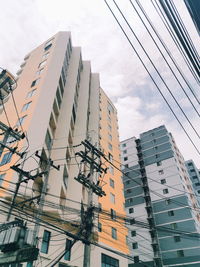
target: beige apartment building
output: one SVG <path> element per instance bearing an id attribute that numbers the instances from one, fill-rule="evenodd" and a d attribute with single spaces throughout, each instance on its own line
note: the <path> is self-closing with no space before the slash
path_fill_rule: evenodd
<path id="1" fill-rule="evenodd" d="M 117 116 L 116 110 L 112 103 L 100 86 L 99 75 L 91 72 L 91 66 L 89 61 L 82 61 L 80 47 L 72 47 L 70 32 L 60 32 L 26 55 L 20 69 L 17 73 L 18 77 L 18 86 L 14 93 L 14 96 L 19 115 L 18 119 L 12 98 L 6 104 L 6 109 L 11 126 L 15 129 L 26 134 L 26 138 L 17 143 L 17 150 L 26 153 L 22 160 L 18 155 L 9 153 L 6 148 L 0 159 L 0 181 L 1 189 L 0 193 L 1 201 L 1 223 L 5 222 L 8 215 L 9 205 L 20 174 L 9 168 L 18 163 L 20 168 L 36 177 L 20 184 L 19 191 L 15 203 L 39 196 L 46 186 L 46 192 L 44 201 L 35 199 L 31 202 L 27 201 L 25 205 L 18 205 L 12 209 L 10 221 L 16 218 L 25 220 L 28 226 L 33 229 L 38 241 L 37 244 L 40 251 L 38 260 L 33 262 L 26 262 L 21 266 L 50 266 L 73 240 L 62 232 L 63 228 L 67 232 L 77 235 L 81 225 L 81 202 L 87 210 L 89 190 L 75 179 L 83 168 L 86 174 L 89 166 L 84 167 L 77 153 L 85 149 L 81 142 L 86 139 L 105 154 L 109 161 L 102 159 L 103 167 L 108 169 L 107 173 L 99 177 L 98 173 L 94 173 L 95 181 L 101 180 L 99 184 L 106 195 L 102 197 L 92 194 L 92 204 L 96 207 L 94 212 L 93 241 L 98 243 L 100 247 L 91 244 L 90 267 L 111 266 L 122 267 L 127 266 L 127 259 L 122 255 L 128 255 L 129 251 L 126 242 L 127 232 L 124 221 L 120 222 L 118 215 L 125 216 L 122 178 L 120 170 L 120 155 Z M 83 266 L 85 245 L 81 241 L 77 241 L 70 251 L 60 260 L 56 266 Z M 0 120 L 6 124 L 5 114 L 1 113 Z M 44 171 L 49 168 L 47 173 L 37 177 L 37 173 Z M 38 207 L 43 209 L 42 214 L 38 214 Z M 53 161 L 49 166 L 49 158 Z M 108 162 L 112 162 L 117 168 L 113 166 Z M 34 224 L 37 218 L 39 224 Z M 60 168 L 56 168 L 59 164 Z"/>

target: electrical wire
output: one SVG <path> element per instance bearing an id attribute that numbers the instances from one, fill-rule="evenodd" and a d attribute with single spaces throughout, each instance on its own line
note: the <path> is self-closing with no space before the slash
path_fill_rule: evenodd
<path id="1" fill-rule="evenodd" d="M 131 46 L 134 51 L 141 62 L 143 66 L 149 75 L 154 84 L 161 95 L 165 101 L 167 105 L 178 122 L 181 127 L 192 144 L 199 155 L 200 155 L 200 151 L 199 150 L 187 132 L 185 128 L 179 119 L 176 114 L 173 110 L 169 103 L 164 95 L 156 82 L 148 69 L 145 64 L 141 57 L 133 45 L 125 31 L 115 15 L 112 10 L 108 4 L 106 0 L 104 0 L 104 1 L 115 19 L 117 23 L 121 29 Z"/>
<path id="2" fill-rule="evenodd" d="M 147 14 L 141 4 L 138 0 L 136 0 L 136 2 L 140 9 L 142 13 L 143 13 L 149 24 L 164 48 L 170 58 L 181 76 L 184 80 L 188 87 L 190 91 L 191 92 L 198 103 L 199 105 L 200 103 L 200 102 L 190 85 L 188 81 L 183 74 L 175 60 L 171 54 L 171 53 L 165 44 L 161 37 L 156 30 Z M 184 88 L 180 81 L 173 70 L 163 53 L 159 47 L 150 31 L 139 13 L 131 0 L 129 0 L 129 1 L 139 17 L 143 24 L 145 28 L 151 37 L 154 43 L 158 49 L 165 61 L 181 88 L 189 101 L 198 115 L 199 117 L 200 115 L 200 114 L 194 105 Z"/>
<path id="3" fill-rule="evenodd" d="M 158 75 L 173 99 L 181 111 L 185 118 L 192 128 L 196 134 L 199 139 L 200 139 L 200 136 L 198 132 L 193 125 L 183 109 L 180 105 L 175 97 L 171 91 L 169 87 L 162 76 L 157 68 L 148 54 L 143 45 L 137 36 L 133 29 L 130 25 L 128 21 L 121 10 L 117 4 L 115 0 L 113 0 L 114 3 L 124 20 L 134 36 L 145 54 L 146 55 L 148 59 L 151 63 L 154 69 Z M 160 90 L 159 91 L 160 93 Z"/>
<path id="4" fill-rule="evenodd" d="M 178 40 L 177 36 L 174 33 L 169 24 L 169 23 L 166 18 L 161 8 L 157 2 L 156 0 L 151 0 L 151 2 L 154 7 L 154 8 L 161 19 L 163 23 L 171 37 L 174 43 L 178 49 L 184 60 L 187 66 L 197 83 L 199 84 L 199 81 L 196 73 L 192 67 L 189 60 L 188 59 L 185 55 L 184 51 Z"/>
<path id="5" fill-rule="evenodd" d="M 200 77 L 200 73 L 199 71 L 200 67 L 198 63 L 200 61 L 195 57 L 197 57 L 197 53 L 192 42 L 186 29 L 181 19 L 179 14 L 178 14 L 177 10 L 172 1 L 167 1 L 163 2 L 163 0 L 159 0 L 159 2 L 162 7 L 176 34 L 183 48 L 185 53 L 189 59 L 198 76 L 199 77 Z"/>
<path id="6" fill-rule="evenodd" d="M 8 116 L 6 111 L 5 106 L 3 101 L 1 101 L 1 102 L 5 116 L 9 126 L 11 129 L 11 125 L 9 121 Z"/>

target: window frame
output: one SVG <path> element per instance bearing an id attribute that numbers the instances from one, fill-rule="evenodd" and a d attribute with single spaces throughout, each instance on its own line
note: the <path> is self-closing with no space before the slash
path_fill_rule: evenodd
<path id="1" fill-rule="evenodd" d="M 28 101 L 30 102 L 25 103 L 22 108 L 21 112 L 23 112 L 27 111 L 27 110 L 30 106 L 32 102 L 33 101 Z"/>
<path id="2" fill-rule="evenodd" d="M 111 227 L 111 237 L 116 240 L 117 240 L 117 229 L 113 227 Z"/>
<path id="3" fill-rule="evenodd" d="M 50 242 L 51 236 L 51 232 L 45 229 L 43 233 L 43 235 L 41 247 L 40 251 L 45 254 L 49 254 L 48 253 Z"/>

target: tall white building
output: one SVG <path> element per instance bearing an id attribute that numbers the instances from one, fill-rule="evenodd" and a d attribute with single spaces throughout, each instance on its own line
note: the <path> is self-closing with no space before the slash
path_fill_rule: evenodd
<path id="1" fill-rule="evenodd" d="M 62 233 L 62 229 L 76 236 L 81 226 L 81 203 L 83 203 L 86 211 L 88 202 L 88 190 L 85 186 L 74 179 L 81 172 L 87 175 L 89 171 L 89 166 L 80 166 L 81 158 L 76 153 L 85 149 L 81 142 L 87 139 L 97 148 L 101 148 L 109 158 L 116 156 L 119 161 L 119 142 L 116 110 L 112 103 L 100 87 L 99 75 L 91 72 L 91 66 L 89 61 L 82 61 L 80 47 L 72 47 L 70 32 L 60 32 L 29 53 L 25 57 L 18 74 L 18 86 L 15 92 L 15 100 L 19 113 L 18 119 L 12 100 L 7 105 L 7 113 L 12 127 L 25 132 L 28 138 L 18 143 L 18 150 L 27 152 L 26 157 L 20 160 L 18 155 L 5 151 L 0 160 L 1 170 L 0 176 L 2 189 L 0 193 L 1 199 L 6 206 L 5 201 L 10 203 L 15 187 L 15 183 L 18 179 L 18 173 L 9 168 L 19 162 L 19 167 L 35 176 L 39 172 L 47 170 L 49 157 L 53 162 L 50 167 L 43 210 L 39 218 L 40 226 L 38 236 L 38 247 L 40 251 L 40 256 L 35 266 L 45 266 L 52 263 L 65 248 L 70 245 L 74 239 Z M 120 172 L 110 168 L 110 171 L 101 178 L 99 184 L 106 195 L 101 198 L 93 194 L 92 204 L 98 207 L 101 202 L 101 209 L 96 207 L 94 214 L 93 241 L 109 249 L 105 249 L 91 245 L 90 266 L 127 266 L 127 259 L 118 253 L 128 254 L 128 248 L 126 244 L 127 229 L 117 223 L 111 215 L 115 211 L 125 215 L 121 176 Z M 15 203 L 40 195 L 44 188 L 46 173 L 42 177 L 37 177 L 34 181 L 30 180 L 26 183 L 21 183 Z M 15 217 L 27 221 L 27 225 L 38 231 L 34 226 L 35 217 L 42 200 L 40 198 L 39 205 L 35 199 L 32 204 L 28 201 L 25 205 L 14 206 L 10 220 L 14 220 Z M 57 266 L 83 266 L 85 245 L 79 240 L 73 247 L 60 261 Z M 4 222 L 8 211 L 5 207 L 0 221 Z M 94 174 L 94 183 L 98 184 L 98 174 Z M 33 262 L 24 263 L 24 266 L 31 267 Z M 1 114 L 1 120 L 6 122 L 5 116 Z M 43 161 L 35 155 L 36 150 Z M 106 211 L 108 215 L 103 215 L 101 211 Z M 106 167 L 109 168 L 109 163 L 105 163 Z M 110 185 L 109 178 L 114 182 Z M 61 169 L 55 169 L 59 164 Z M 109 218 L 109 223 L 105 218 Z"/>

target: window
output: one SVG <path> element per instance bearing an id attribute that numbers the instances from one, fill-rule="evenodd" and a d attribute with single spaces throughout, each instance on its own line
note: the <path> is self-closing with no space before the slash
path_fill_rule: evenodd
<path id="1" fill-rule="evenodd" d="M 19 126 L 23 124 L 25 119 L 27 116 L 26 114 L 25 116 L 24 116 L 20 118 L 19 119 L 16 124 L 16 126 Z"/>
<path id="2" fill-rule="evenodd" d="M 5 153 L 0 164 L 0 166 L 4 165 L 10 162 L 13 154 L 11 153 L 13 152 L 7 152 L 9 153 Z"/>
<path id="3" fill-rule="evenodd" d="M 41 69 L 36 72 L 36 76 L 37 74 L 38 76 L 43 72 L 44 68 Z"/>
<path id="4" fill-rule="evenodd" d="M 68 261 L 70 261 L 71 257 L 71 250 L 72 240 L 68 239 L 66 239 L 66 248 L 65 246 L 66 252 L 64 256 L 64 259 Z"/>
<path id="5" fill-rule="evenodd" d="M 108 134 L 108 137 L 111 142 L 112 140 L 112 135 L 110 134 Z"/>
<path id="6" fill-rule="evenodd" d="M 114 113 L 114 109 L 111 103 L 108 102 L 108 104 L 107 109 L 109 114 Z"/>
<path id="7" fill-rule="evenodd" d="M 129 168 L 129 164 L 125 164 L 124 166 L 125 168 Z"/>
<path id="8" fill-rule="evenodd" d="M 124 161 L 127 161 L 128 159 L 128 157 L 124 157 Z"/>
<path id="9" fill-rule="evenodd" d="M 130 180 L 128 180 L 125 182 L 127 186 L 128 185 L 130 184 Z"/>
<path id="10" fill-rule="evenodd" d="M 108 124 L 108 130 L 111 131 L 112 131 L 112 128 L 110 124 Z"/>
<path id="11" fill-rule="evenodd" d="M 129 208 L 129 214 L 130 214 L 134 213 L 134 209 L 133 208 Z"/>
<path id="12" fill-rule="evenodd" d="M 108 153 L 108 158 L 110 162 L 113 162 L 113 158 L 112 154 Z"/>
<path id="13" fill-rule="evenodd" d="M 195 183 L 195 186 L 200 186 L 200 185 L 199 181 L 198 183 Z"/>
<path id="14" fill-rule="evenodd" d="M 184 257 L 184 251 L 182 250 L 178 250 L 177 253 L 177 257 Z"/>
<path id="15" fill-rule="evenodd" d="M 127 189 L 126 192 L 128 194 L 132 192 L 132 190 L 131 189 Z"/>
<path id="16" fill-rule="evenodd" d="M 41 62 L 38 66 L 39 69 L 45 66 L 47 62 L 47 60 L 45 60 Z"/>
<path id="17" fill-rule="evenodd" d="M 197 193 L 200 194 L 200 190 L 198 190 Z"/>
<path id="18" fill-rule="evenodd" d="M 131 219 L 130 221 L 130 225 L 136 224 L 135 223 L 135 219 Z"/>
<path id="19" fill-rule="evenodd" d="M 42 242 L 41 248 L 41 252 L 47 254 L 48 252 L 51 235 L 51 232 L 50 232 L 46 230 L 44 230 Z"/>
<path id="20" fill-rule="evenodd" d="M 169 190 L 167 189 L 163 189 L 163 194 L 168 194 L 169 192 Z"/>
<path id="21" fill-rule="evenodd" d="M 63 176 L 63 182 L 66 189 L 67 189 L 68 183 L 68 178 L 69 178 L 67 170 L 66 165 L 64 165 Z"/>
<path id="22" fill-rule="evenodd" d="M 50 45 L 45 46 L 44 50 L 47 51 L 51 48 L 52 44 L 48 44 Z"/>
<path id="23" fill-rule="evenodd" d="M 111 203 L 115 204 L 113 203 L 115 203 L 115 195 L 111 193 L 110 194 L 110 199 Z"/>
<path id="24" fill-rule="evenodd" d="M 116 220 L 116 211 L 112 209 L 110 210 L 111 212 L 111 219 Z"/>
<path id="25" fill-rule="evenodd" d="M 160 180 L 161 184 L 165 184 L 166 183 L 166 179 L 162 179 Z"/>
<path id="26" fill-rule="evenodd" d="M 134 259 L 134 263 L 139 263 L 139 256 L 135 256 L 133 257 Z"/>
<path id="27" fill-rule="evenodd" d="M 161 166 L 162 164 L 161 160 L 160 162 L 159 160 L 156 164 L 158 165 L 156 166 Z"/>
<path id="28" fill-rule="evenodd" d="M 136 242 L 132 243 L 132 247 L 133 249 L 137 249 L 138 248 L 138 244 L 139 243 Z"/>
<path id="29" fill-rule="evenodd" d="M 39 78 L 35 80 L 34 80 L 31 85 L 31 87 L 33 87 L 39 83 L 40 78 Z"/>
<path id="30" fill-rule="evenodd" d="M 110 178 L 110 185 L 113 189 L 114 187 L 114 180 Z"/>
<path id="31" fill-rule="evenodd" d="M 127 154 L 127 150 L 123 150 L 123 154 Z"/>
<path id="32" fill-rule="evenodd" d="M 32 267 L 33 266 L 33 262 L 27 262 L 27 263 L 26 267 Z"/>
<path id="33" fill-rule="evenodd" d="M 123 146 L 121 147 L 126 147 L 126 143 L 125 143 L 121 145 Z"/>
<path id="34" fill-rule="evenodd" d="M 52 45 L 52 40 L 54 39 L 52 39 L 48 41 L 45 45 L 44 49 L 45 51 L 49 50 Z"/>
<path id="35" fill-rule="evenodd" d="M 158 172 L 160 175 L 164 174 L 164 171 L 163 170 L 159 170 Z"/>
<path id="36" fill-rule="evenodd" d="M 174 216 L 174 211 L 172 210 L 170 211 L 168 211 L 168 216 Z"/>
<path id="37" fill-rule="evenodd" d="M 117 229 L 113 227 L 111 227 L 112 231 L 112 238 L 117 240 Z"/>
<path id="38" fill-rule="evenodd" d="M 31 97 L 35 94 L 36 90 L 37 89 L 32 89 L 34 90 L 29 91 L 27 94 L 26 98 L 30 98 Z"/>
<path id="39" fill-rule="evenodd" d="M 47 130 L 46 137 L 45 138 L 45 142 L 48 149 L 50 150 L 52 146 L 52 141 L 51 136 L 49 132 L 49 130 Z"/>
<path id="40" fill-rule="evenodd" d="M 167 205 L 171 204 L 171 199 L 166 199 L 165 202 L 166 206 Z"/>
<path id="41" fill-rule="evenodd" d="M 176 242 L 180 242 L 181 241 L 181 237 L 179 236 L 174 236 L 174 241 Z"/>
<path id="42" fill-rule="evenodd" d="M 112 152 L 112 148 L 113 150 L 112 144 L 108 143 L 108 147 Z"/>
<path id="43" fill-rule="evenodd" d="M 102 232 L 102 225 L 99 221 L 98 224 L 98 232 Z"/>
<path id="44" fill-rule="evenodd" d="M 128 204 L 129 203 L 132 203 L 133 202 L 133 198 L 130 198 L 126 200 Z"/>
<path id="45" fill-rule="evenodd" d="M 45 53 L 42 57 L 42 60 L 48 59 L 47 58 L 49 54 L 49 52 Z"/>
<path id="46" fill-rule="evenodd" d="M 99 211 L 102 211 L 102 204 L 100 202 L 98 205 Z"/>
<path id="47" fill-rule="evenodd" d="M 172 223 L 171 226 L 172 229 L 174 230 L 178 228 L 177 223 Z"/>
<path id="48" fill-rule="evenodd" d="M 0 187 L 2 184 L 6 174 L 4 173 L 2 174 L 0 174 Z M 1 165 L 1 164 L 0 163 L 0 165 Z"/>
<path id="49" fill-rule="evenodd" d="M 101 267 L 119 267 L 119 260 L 116 259 L 112 257 L 108 256 L 104 254 L 101 254 Z"/>
<path id="50" fill-rule="evenodd" d="M 24 105 L 22 109 L 22 112 L 26 111 L 28 109 L 32 102 L 29 102 L 25 104 Z"/>
<path id="51" fill-rule="evenodd" d="M 131 232 L 131 237 L 137 236 L 136 235 L 136 231 L 134 230 L 132 231 Z"/>
<path id="52" fill-rule="evenodd" d="M 114 175 L 114 168 L 111 166 L 109 166 L 109 169 L 110 173 Z"/>
<path id="53" fill-rule="evenodd" d="M 59 263 L 58 266 L 59 267 L 68 267 L 69 265 L 63 263 Z"/>

